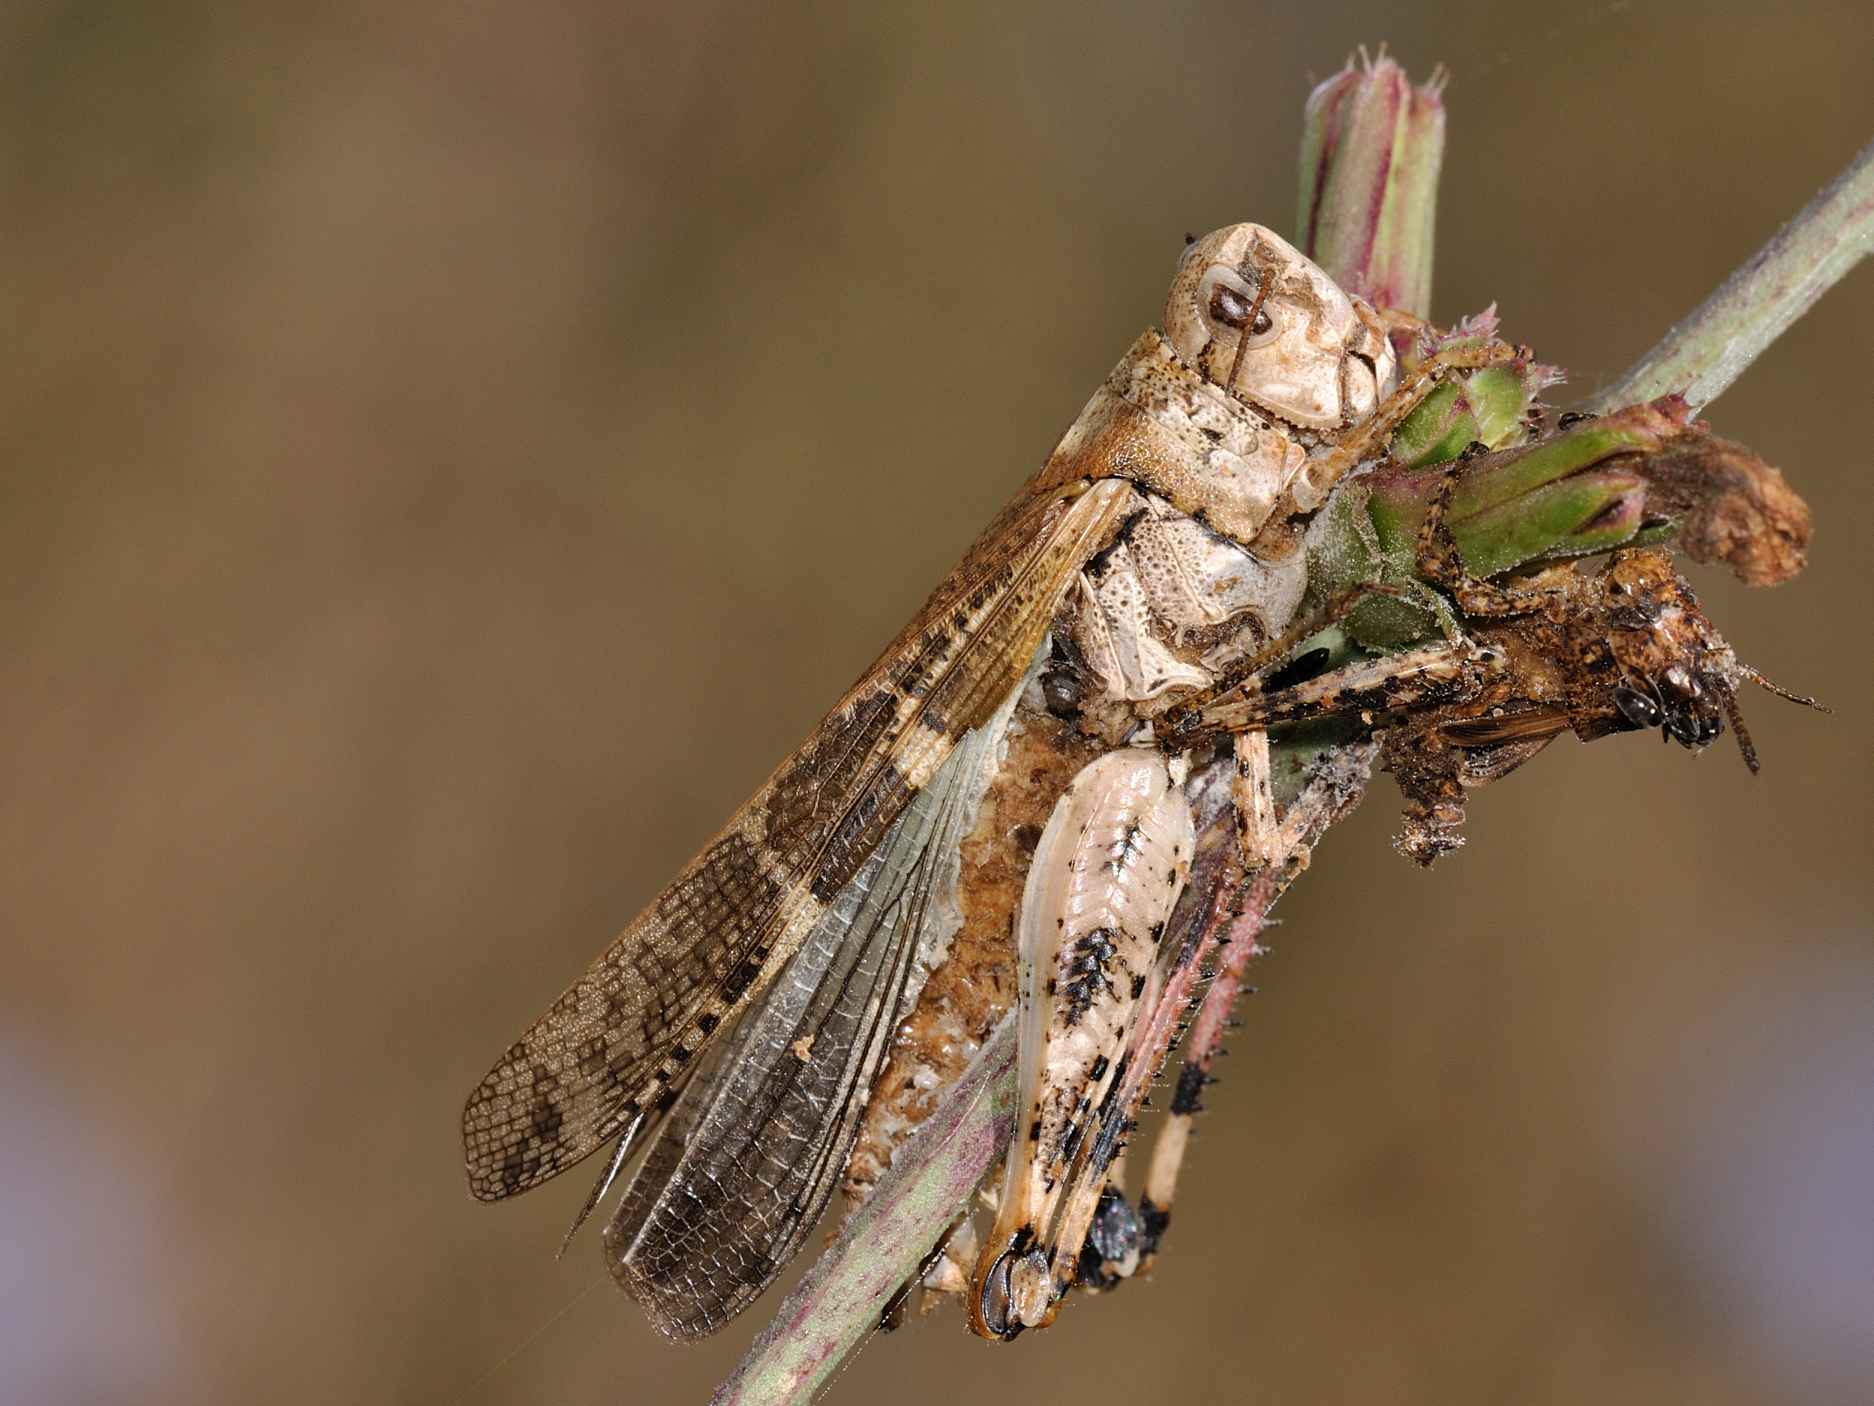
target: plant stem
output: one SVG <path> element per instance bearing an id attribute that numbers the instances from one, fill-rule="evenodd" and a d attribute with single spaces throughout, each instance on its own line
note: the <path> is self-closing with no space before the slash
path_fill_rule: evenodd
<path id="1" fill-rule="evenodd" d="M 1874 248 L 1874 142 L 1863 148 L 1838 176 L 1696 309 L 1678 324 L 1617 383 L 1594 396 L 1587 408 L 1603 412 L 1680 391 L 1695 413 L 1717 398 L 1779 335 Z"/>
<path id="2" fill-rule="evenodd" d="M 1015 1022 L 1012 1015 L 1000 1022 L 961 1078 L 901 1152 L 875 1193 L 852 1215 L 835 1242 L 789 1295 L 739 1366 L 712 1397 L 713 1406 L 807 1401 L 876 1326 L 884 1309 L 964 1208 L 1008 1141 L 1015 1114 Z"/>

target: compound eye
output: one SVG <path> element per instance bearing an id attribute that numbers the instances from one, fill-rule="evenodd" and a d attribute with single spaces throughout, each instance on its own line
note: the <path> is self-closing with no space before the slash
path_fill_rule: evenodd
<path id="1" fill-rule="evenodd" d="M 1623 683 L 1615 688 L 1613 699 L 1616 707 L 1627 720 L 1636 727 L 1646 729 L 1660 726 L 1664 720 L 1663 710 L 1651 697 Z"/>
<path id="2" fill-rule="evenodd" d="M 1212 327 L 1228 329 L 1237 334 L 1226 344 L 1253 348 L 1272 340 L 1278 329 L 1265 299 L 1259 299 L 1257 288 L 1227 265 L 1215 265 L 1205 275 L 1200 286 L 1201 305 Z"/>
<path id="3" fill-rule="evenodd" d="M 1247 326 L 1250 337 L 1259 337 L 1269 332 L 1273 326 L 1273 321 L 1266 308 L 1256 308 L 1254 299 L 1244 291 L 1232 285 L 1220 282 L 1213 287 L 1208 310 L 1211 321 L 1240 330 Z"/>
<path id="4" fill-rule="evenodd" d="M 1241 328 L 1248 322 L 1252 303 L 1236 288 L 1219 283 L 1213 289 L 1208 311 L 1211 320 L 1235 328 Z"/>

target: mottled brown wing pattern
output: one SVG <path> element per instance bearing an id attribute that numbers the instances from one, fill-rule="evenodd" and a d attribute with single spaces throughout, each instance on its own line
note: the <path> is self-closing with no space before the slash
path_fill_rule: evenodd
<path id="1" fill-rule="evenodd" d="M 984 720 L 1021 678 L 1076 570 L 1111 534 L 1132 492 L 1128 483 L 1110 480 L 1018 495 L 907 627 L 801 748 L 780 767 L 712 842 L 499 1060 L 470 1097 L 463 1120 L 466 1166 L 472 1194 L 493 1201 L 528 1189 L 567 1169 L 639 1120 L 640 1133 L 675 1102 L 685 1069 L 721 1027 L 733 1021 L 806 937 L 915 793 L 930 781 L 961 735 Z"/>
<path id="2" fill-rule="evenodd" d="M 759 1295 L 804 1243 L 842 1175 L 874 1078 L 918 989 L 911 976 L 921 954 L 946 939 L 956 917 L 955 894 L 961 843 L 995 769 L 995 756 L 1015 700 L 1012 692 L 991 720 L 962 739 L 932 783 L 914 798 L 786 967 L 736 1026 L 729 1058 L 715 1080 L 684 1096 L 629 1187 L 605 1233 L 606 1260 L 615 1278 L 666 1336 L 688 1338 L 714 1332 Z"/>

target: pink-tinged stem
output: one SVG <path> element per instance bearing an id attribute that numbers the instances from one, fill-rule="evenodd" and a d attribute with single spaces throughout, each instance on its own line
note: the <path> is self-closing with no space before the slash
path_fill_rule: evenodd
<path id="1" fill-rule="evenodd" d="M 808 1401 L 876 1327 L 883 1310 L 950 1226 L 1007 1145 L 1015 1114 L 1015 1023 L 1012 1016 L 1002 1021 L 955 1086 L 902 1150 L 867 1202 L 851 1216 L 838 1238 L 788 1296 L 736 1370 L 712 1396 L 713 1406 L 751 1406 Z"/>

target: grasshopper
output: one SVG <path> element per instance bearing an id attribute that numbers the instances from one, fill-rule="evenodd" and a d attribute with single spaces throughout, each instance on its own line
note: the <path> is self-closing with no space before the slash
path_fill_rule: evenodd
<path id="1" fill-rule="evenodd" d="M 1381 316 L 1265 227 L 1241 223 L 1186 245 L 1160 328 L 1141 334 L 1050 454 L 874 664 L 679 875 L 497 1061 L 466 1103 L 462 1129 L 471 1193 L 492 1202 L 527 1191 L 613 1143 L 574 1231 L 633 1159 L 638 1161 L 603 1237 L 607 1267 L 665 1335 L 682 1338 L 714 1332 L 759 1295 L 800 1247 L 841 1182 L 860 1188 L 914 1121 L 893 1091 L 943 1079 L 935 1056 L 900 1081 L 905 1056 L 935 1042 L 953 1064 L 967 1054 L 968 1032 L 934 1018 L 985 961 L 980 942 L 1018 936 L 1024 1117 L 1010 1153 L 996 1222 L 969 1276 L 971 1326 L 1001 1338 L 1050 1321 L 1092 1238 L 1131 1262 L 1108 1189 L 1116 1149 L 1162 1056 L 1134 1049 L 1141 1017 L 1186 990 L 1190 977 L 1168 941 L 1198 848 L 1194 774 L 1227 742 L 1235 874 L 1267 868 L 1278 848 L 1266 728 L 1313 716 L 1462 708 L 1487 694 L 1511 651 L 1459 637 L 1267 690 L 1267 671 L 1292 654 L 1307 574 L 1303 529 L 1340 480 L 1382 457 L 1395 428 L 1446 376 L 1516 357 L 1489 336 L 1441 350 L 1402 374 Z M 1654 675 L 1629 689 L 1666 708 Z M 1624 720 L 1639 704 L 1611 694 Z"/>
<path id="2" fill-rule="evenodd" d="M 874 664 L 692 862 L 498 1060 L 470 1097 L 462 1119 L 468 1181 L 478 1199 L 501 1200 L 543 1183 L 611 1142 L 617 1144 L 582 1219 L 634 1154 L 650 1146 L 604 1236 L 613 1273 L 667 1335 L 694 1336 L 716 1329 L 760 1292 L 798 1248 L 840 1180 L 872 1083 L 936 953 L 952 932 L 960 847 L 999 768 L 1017 713 L 1032 694 L 1056 643 L 1088 663 L 1109 728 L 1087 750 L 1117 752 L 1150 730 L 1140 706 L 1216 681 L 1224 669 L 1281 633 L 1306 586 L 1299 523 L 1348 471 L 1379 452 L 1400 420 L 1450 371 L 1510 355 L 1493 343 L 1432 360 L 1402 379 L 1380 318 L 1267 228 L 1243 223 L 1188 243 L 1168 297 L 1164 325 L 1139 337 L 1058 444 Z M 1159 759 L 1161 789 L 1173 790 L 1172 761 Z"/>

